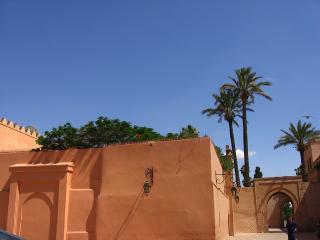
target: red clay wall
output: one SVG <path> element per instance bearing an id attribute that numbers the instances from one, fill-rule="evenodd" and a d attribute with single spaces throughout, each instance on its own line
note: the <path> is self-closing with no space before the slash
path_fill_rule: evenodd
<path id="1" fill-rule="evenodd" d="M 306 166 L 307 173 L 309 174 L 309 181 L 312 182 L 319 182 L 319 176 L 318 172 L 316 168 L 316 164 L 319 162 L 320 154 L 320 141 L 316 141 L 309 143 L 306 147 L 306 149 L 304 153 L 304 157 Z"/>
<path id="2" fill-rule="evenodd" d="M 218 176 L 220 175 L 216 176 L 216 173 L 219 174 L 223 172 L 222 168 L 215 151 L 213 146 L 210 144 L 211 156 L 211 168 L 213 187 L 213 195 L 215 224 L 214 226 L 215 236 L 215 240 L 221 240 L 225 239 L 229 234 L 229 221 L 230 215 L 229 210 L 229 201 L 228 197 L 225 193 L 225 181 L 221 182 L 224 177 Z"/>
<path id="3" fill-rule="evenodd" d="M 151 144 L 143 144 L 111 147 L 103 149 L 103 160 L 101 179 L 101 191 L 98 201 L 98 239 L 121 239 L 125 240 L 144 239 L 164 239 L 169 240 L 190 239 L 214 239 L 214 205 L 211 175 L 210 144 L 209 139 L 164 142 L 158 142 Z M 154 184 L 148 197 L 142 194 L 142 187 L 145 180 L 144 172 L 146 168 L 154 166 Z"/>
<path id="4" fill-rule="evenodd" d="M 36 143 L 37 136 L 36 133 L 32 133 L 29 131 L 24 131 L 26 130 L 22 127 L 4 119 L 0 120 L 0 152 L 24 151 L 33 150 L 31 149 L 37 148 L 40 146 Z"/>
<path id="5" fill-rule="evenodd" d="M 311 157 L 312 163 L 317 160 L 320 156 L 320 141 L 314 141 L 316 142 L 311 142 L 309 145 L 311 149 Z M 313 165 L 312 166 L 313 168 Z"/>
<path id="6" fill-rule="evenodd" d="M 240 192 L 239 193 L 239 202 L 234 202 L 233 207 L 234 205 L 234 224 L 235 232 L 238 233 L 253 233 L 257 232 L 256 206 L 255 201 L 254 188 L 252 187 L 248 187 L 246 188 L 241 188 Z"/>
<path id="7" fill-rule="evenodd" d="M 309 143 L 306 147 L 306 149 L 304 155 L 305 160 L 306 168 L 308 175 L 309 182 L 313 182 L 312 183 L 316 182 L 320 182 L 320 171 L 319 167 L 320 157 L 320 141 L 316 141 Z"/>
<path id="8" fill-rule="evenodd" d="M 316 228 L 317 224 L 320 219 L 320 183 L 311 183 L 309 184 L 305 184 L 304 188 L 304 192 L 300 207 L 299 206 L 298 213 L 297 213 L 299 218 L 302 219 L 300 223 L 301 227 L 307 231 L 314 231 Z"/>
<path id="9" fill-rule="evenodd" d="M 6 228 L 10 175 L 8 169 L 11 165 L 18 163 L 28 163 L 33 164 L 42 163 L 48 165 L 59 162 L 73 162 L 74 166 L 70 189 L 70 195 L 66 218 L 67 218 L 67 240 L 109 240 L 160 239 L 173 240 L 189 240 L 193 239 L 202 240 L 224 239 L 228 234 L 228 199 L 224 193 L 224 183 L 215 185 L 215 172 L 221 173 L 221 167 L 210 140 L 206 138 L 179 141 L 175 141 L 120 145 L 97 149 L 40 152 L 0 153 L 0 190 L 0 228 Z M 149 195 L 143 194 L 143 186 L 145 179 L 145 169 L 149 167 L 154 167 L 154 184 Z M 37 216 L 37 210 L 34 206 L 33 218 Z M 27 191 L 26 196 L 20 193 L 23 198 L 28 197 L 31 193 Z M 28 230 L 28 235 L 40 233 Z M 41 184 L 42 180 L 38 179 L 33 184 Z M 53 191 L 50 196 L 55 200 L 56 196 Z M 26 225 L 31 230 L 32 226 Z M 48 233 L 42 232 L 43 236 Z"/>

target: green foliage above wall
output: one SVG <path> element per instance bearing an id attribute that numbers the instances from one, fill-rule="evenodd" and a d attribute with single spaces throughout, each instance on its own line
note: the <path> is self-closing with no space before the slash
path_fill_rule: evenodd
<path id="1" fill-rule="evenodd" d="M 199 137 L 199 131 L 194 127 L 188 124 L 186 128 L 182 128 L 179 134 L 175 133 L 168 133 L 165 137 L 151 128 L 136 126 L 126 121 L 122 121 L 118 119 L 111 119 L 104 117 L 98 117 L 97 121 L 91 121 L 79 128 L 73 127 L 71 123 L 66 123 L 51 130 L 46 132 L 38 138 L 38 144 L 42 145 L 42 150 L 61 150 L 71 148 L 81 148 L 102 147 L 106 145 L 148 141 L 155 140 L 168 140 Z"/>
<path id="2" fill-rule="evenodd" d="M 220 147 L 216 146 L 215 145 L 215 149 L 218 156 L 220 160 L 220 162 L 224 171 L 226 172 L 227 171 L 232 171 L 234 166 L 232 161 L 230 157 L 223 153 L 223 151 Z"/>

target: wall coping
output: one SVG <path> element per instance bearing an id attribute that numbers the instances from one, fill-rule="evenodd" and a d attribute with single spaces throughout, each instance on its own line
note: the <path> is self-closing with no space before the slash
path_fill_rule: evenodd
<path id="1" fill-rule="evenodd" d="M 37 164 L 15 164 L 9 167 L 9 171 L 13 173 L 21 173 L 40 172 L 73 172 L 74 165 L 73 162 L 64 162 L 62 163 Z"/>
<path id="2" fill-rule="evenodd" d="M 267 183 L 275 183 L 280 182 L 278 183 L 287 182 L 298 182 L 302 181 L 302 177 L 300 176 L 281 176 L 279 177 L 268 177 L 264 178 L 254 179 L 254 183 L 260 184 Z"/>

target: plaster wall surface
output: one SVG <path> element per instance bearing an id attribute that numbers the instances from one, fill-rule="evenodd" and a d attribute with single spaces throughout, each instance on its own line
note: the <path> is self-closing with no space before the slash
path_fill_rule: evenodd
<path id="1" fill-rule="evenodd" d="M 206 138 L 197 140 L 173 141 L 169 144 L 165 142 L 112 147 L 103 149 L 103 159 L 107 159 L 102 167 L 101 190 L 98 200 L 98 239 L 165 239 L 169 240 L 188 239 L 214 239 L 214 202 L 213 198 L 212 173 L 210 154 L 210 142 Z M 154 167 L 154 184 L 148 197 L 143 193 L 143 184 L 145 180 L 144 172 L 147 167 Z"/>
<path id="2" fill-rule="evenodd" d="M 26 235 L 31 239 L 86 240 L 132 240 L 137 239 L 196 240 L 204 240 L 225 239 L 228 234 L 229 201 L 225 191 L 225 182 L 217 184 L 215 173 L 223 173 L 210 139 L 204 138 L 178 141 L 151 142 L 136 144 L 119 145 L 96 149 L 6 153 L 0 153 L 0 214 L 0 227 L 13 229 L 17 234 Z M 144 171 L 152 166 L 154 170 L 154 184 L 149 195 L 143 194 L 143 186 L 146 179 Z M 50 218 L 50 228 L 38 231 L 43 222 L 48 222 Z M 29 218 L 30 213 L 40 221 L 31 222 Z"/>
<path id="3" fill-rule="evenodd" d="M 319 162 L 316 168 L 312 169 L 313 170 L 309 172 L 308 177 L 309 181 L 312 183 L 319 183 L 320 181 L 320 162 Z"/>
<path id="4" fill-rule="evenodd" d="M 225 183 L 229 180 L 226 178 L 224 178 L 219 175 L 215 175 L 223 173 L 223 169 L 222 168 L 219 160 L 214 149 L 214 145 L 210 145 L 211 161 L 211 171 L 212 175 L 211 177 L 213 181 L 213 197 L 214 207 L 213 211 L 214 217 L 214 230 L 215 240 L 223 240 L 229 234 L 229 230 L 230 222 L 230 214 L 229 197 L 226 195 L 228 191 Z"/>
<path id="5" fill-rule="evenodd" d="M 239 193 L 239 200 L 238 202 L 234 202 L 233 207 L 234 205 L 234 220 L 235 232 L 238 233 L 253 233 L 257 232 L 257 226 L 255 197 L 254 188 L 250 187 L 246 187 L 248 188 L 241 188 L 240 192 Z"/>
<path id="6" fill-rule="evenodd" d="M 31 150 L 35 148 L 38 148 L 40 146 L 36 143 L 37 135 L 34 133 L 29 132 L 31 131 L 27 131 L 22 127 L 4 119 L 0 120 L 0 152 L 26 151 Z"/>
<path id="7" fill-rule="evenodd" d="M 311 162 L 314 163 L 320 156 L 320 141 L 314 141 L 316 142 L 311 142 L 309 145 L 311 152 L 310 150 L 311 154 Z M 314 167 L 314 165 L 311 166 Z"/>
<path id="8" fill-rule="evenodd" d="M 312 142 L 307 145 L 306 148 L 304 155 L 307 173 L 308 173 L 308 179 L 310 183 L 320 182 L 320 141 L 314 141 L 316 142 Z"/>
<path id="9" fill-rule="evenodd" d="M 304 228 L 308 231 L 314 231 L 320 218 L 320 184 L 319 182 L 315 183 L 305 184 L 304 189 L 304 194 L 301 203 L 301 211 L 298 211 L 298 214 L 301 214 L 300 218 L 305 219 L 302 223 Z"/>

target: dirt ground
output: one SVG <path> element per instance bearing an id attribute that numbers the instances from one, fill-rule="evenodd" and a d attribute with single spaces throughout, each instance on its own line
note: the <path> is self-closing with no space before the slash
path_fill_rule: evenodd
<path id="1" fill-rule="evenodd" d="M 229 237 L 229 240 L 287 240 L 288 238 L 286 233 L 280 232 L 273 232 L 271 233 L 251 234 L 240 234 L 236 236 L 232 237 Z M 297 240 L 317 240 L 314 233 L 300 233 L 298 234 L 297 235 Z"/>

